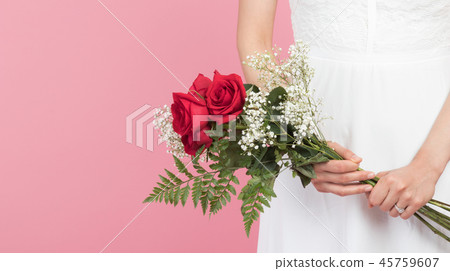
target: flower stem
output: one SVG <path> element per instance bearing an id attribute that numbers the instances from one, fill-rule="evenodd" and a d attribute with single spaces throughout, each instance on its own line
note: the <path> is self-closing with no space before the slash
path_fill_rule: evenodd
<path id="1" fill-rule="evenodd" d="M 448 236 L 437 229 L 424 219 L 420 214 L 421 214 L 443 227 L 447 230 L 450 230 L 450 217 L 430 207 L 425 205 L 418 210 L 414 215 L 423 223 L 436 234 L 449 242 L 450 242 L 450 238 Z M 314 135 L 309 139 L 307 139 L 307 147 L 321 152 L 328 158 L 334 160 L 344 160 L 334 149 L 329 147 L 326 141 L 319 140 Z M 431 199 L 428 203 L 441 208 L 445 210 L 450 211 L 450 205 L 446 203 Z M 369 180 L 360 181 L 360 183 L 369 184 L 375 186 L 380 179 L 379 177 L 375 177 Z M 364 169 L 358 167 L 357 171 L 363 171 Z"/>
<path id="2" fill-rule="evenodd" d="M 446 229 L 446 230 L 450 230 L 450 226 L 449 222 L 441 218 L 434 212 L 427 211 L 426 209 L 422 207 L 417 212 L 421 214 L 422 214 Z"/>
<path id="3" fill-rule="evenodd" d="M 429 223 L 416 212 L 414 215 L 415 216 L 431 230 L 436 234 L 443 238 L 444 239 L 448 242 L 450 242 L 450 238 L 438 230 Z"/>
<path id="4" fill-rule="evenodd" d="M 432 199 L 428 202 L 431 204 L 439 207 L 448 211 L 450 211 L 450 205 L 436 200 Z"/>
<path id="5" fill-rule="evenodd" d="M 430 207 L 426 205 L 425 205 L 421 208 L 423 208 L 428 211 L 433 213 L 438 216 L 442 219 L 448 223 L 450 223 L 450 217 Z"/>

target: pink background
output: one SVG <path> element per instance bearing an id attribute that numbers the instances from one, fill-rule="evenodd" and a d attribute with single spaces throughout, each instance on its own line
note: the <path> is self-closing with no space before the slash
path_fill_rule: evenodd
<path id="1" fill-rule="evenodd" d="M 155 107 L 171 103 L 171 92 L 184 89 L 156 60 L 97 0 L 70 0 L 14 1 L 0 0 L 0 220 L 0 252 L 100 252 L 145 205 L 141 203 L 157 180 L 157 175 L 165 167 L 173 169 L 171 156 L 165 153 L 164 144 L 152 152 L 125 142 L 125 117 L 146 103 Z M 199 72 L 211 77 L 214 68 L 225 74 L 235 72 L 242 75 L 235 42 L 238 1 L 174 0 L 155 1 L 133 0 L 104 0 L 103 3 L 188 87 Z M 234 198 L 232 204 L 210 219 L 189 203 L 185 208 L 152 203 L 104 252 L 256 252 L 258 226 L 256 224 L 250 238 L 245 237 L 239 206 L 241 202 Z M 278 8 L 274 42 L 286 49 L 292 39 L 288 1 L 280 0 Z"/>

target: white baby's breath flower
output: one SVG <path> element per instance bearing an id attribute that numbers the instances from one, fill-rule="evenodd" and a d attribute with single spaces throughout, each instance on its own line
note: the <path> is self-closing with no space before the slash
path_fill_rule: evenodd
<path id="1" fill-rule="evenodd" d="M 314 91 L 308 88 L 315 71 L 309 66 L 308 57 L 309 48 L 300 41 L 297 41 L 289 47 L 288 53 L 289 57 L 285 59 L 280 59 L 278 52 L 282 49 L 276 47 L 272 48 L 272 55 L 266 52 L 262 54 L 258 53 L 248 57 L 247 65 L 253 68 L 259 72 L 258 82 L 263 92 L 268 93 L 274 88 L 280 86 L 284 87 L 287 93 L 285 101 L 276 106 L 271 106 L 272 109 L 280 111 L 283 115 L 279 119 L 280 123 L 285 126 L 290 125 L 294 128 L 294 138 L 293 146 L 301 144 L 302 139 L 309 134 L 313 134 L 316 130 L 316 125 L 320 120 L 319 106 L 322 100 L 313 98 Z M 269 114 L 266 110 L 252 109 L 252 105 L 258 108 L 266 107 L 265 95 L 256 93 L 249 95 L 246 111 L 249 116 L 250 128 L 244 131 L 241 143 L 249 148 L 253 148 L 252 142 L 263 142 L 261 138 L 275 139 L 276 135 L 270 131 L 270 126 L 263 127 L 264 118 L 257 117 Z M 274 144 L 272 139 L 269 144 Z"/>
<path id="2" fill-rule="evenodd" d="M 160 130 L 159 138 L 160 142 L 165 142 L 168 148 L 167 152 L 172 154 L 176 156 L 180 159 L 189 156 L 184 152 L 184 147 L 181 141 L 181 137 L 174 131 L 172 126 L 173 120 L 172 114 L 169 106 L 165 105 L 161 108 L 157 108 L 155 114 L 153 122 L 156 128 Z"/>

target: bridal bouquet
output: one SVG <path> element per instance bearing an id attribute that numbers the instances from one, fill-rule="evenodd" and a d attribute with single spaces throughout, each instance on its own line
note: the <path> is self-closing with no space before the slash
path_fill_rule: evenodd
<path id="1" fill-rule="evenodd" d="M 241 210 L 245 229 L 248 236 L 252 225 L 259 218 L 259 213 L 270 207 L 271 197 L 276 197 L 273 188 L 277 175 L 284 170 L 290 170 L 294 176 L 298 176 L 305 188 L 316 175 L 312 165 L 332 160 L 343 160 L 341 156 L 330 147 L 318 128 L 318 124 L 322 119 L 320 115 L 320 100 L 313 99 L 313 91 L 309 86 L 314 73 L 307 60 L 308 48 L 299 41 L 289 47 L 289 57 L 282 59 L 277 55 L 280 49 L 274 48 L 273 56 L 267 52 L 249 56 L 246 64 L 259 71 L 260 88 L 255 85 L 243 84 L 241 79 L 237 74 L 223 75 L 216 71 L 212 80 L 200 74 L 195 80 L 188 93 L 173 93 L 173 105 L 159 108 L 155 120 L 155 126 L 161 130 L 160 138 L 167 143 L 169 153 L 172 153 L 178 173 L 165 170 L 167 176 L 159 175 L 161 180 L 144 202 L 163 201 L 177 206 L 180 202 L 183 206 L 191 195 L 195 208 L 200 202 L 203 213 L 216 214 L 237 194 L 235 186 L 239 181 L 235 174 L 238 169 L 246 168 L 246 174 L 251 177 L 239 193 L 238 199 L 242 200 Z M 422 215 L 446 229 L 450 230 L 450 218 L 434 208 L 425 205 L 414 215 L 434 232 L 449 241 L 449 237 L 431 225 Z M 429 204 L 450 211 L 450 205 L 432 199 Z M 361 182 L 375 186 L 379 178 L 375 178 Z M 191 156 L 190 161 L 185 165 L 181 159 Z"/>

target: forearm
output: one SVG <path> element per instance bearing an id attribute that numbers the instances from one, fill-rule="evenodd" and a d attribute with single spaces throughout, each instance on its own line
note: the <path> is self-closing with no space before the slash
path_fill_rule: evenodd
<path id="1" fill-rule="evenodd" d="M 241 62 L 242 69 L 244 74 L 246 83 L 254 84 L 258 85 L 258 71 L 242 63 L 248 59 L 246 59 L 247 56 L 255 54 L 256 51 L 261 53 L 266 51 L 271 52 L 272 50 L 271 46 L 266 44 L 266 42 L 262 41 L 247 39 L 241 43 L 238 42 L 238 49 Z"/>
<path id="2" fill-rule="evenodd" d="M 450 92 L 444 104 L 429 133 L 425 141 L 413 160 L 411 164 L 416 165 L 424 169 L 428 174 L 434 174 L 438 177 L 441 175 L 447 164 L 450 159 Z"/>
<path id="3" fill-rule="evenodd" d="M 275 16 L 277 0 L 240 0 L 239 5 L 239 12 L 237 34 L 237 45 L 241 62 L 246 60 L 246 57 L 255 53 L 258 52 L 262 53 L 266 51 L 271 52 L 272 46 L 272 41 L 273 25 Z M 243 72 L 247 83 L 257 84 L 258 72 L 254 70 L 246 65 L 242 65 Z"/>

